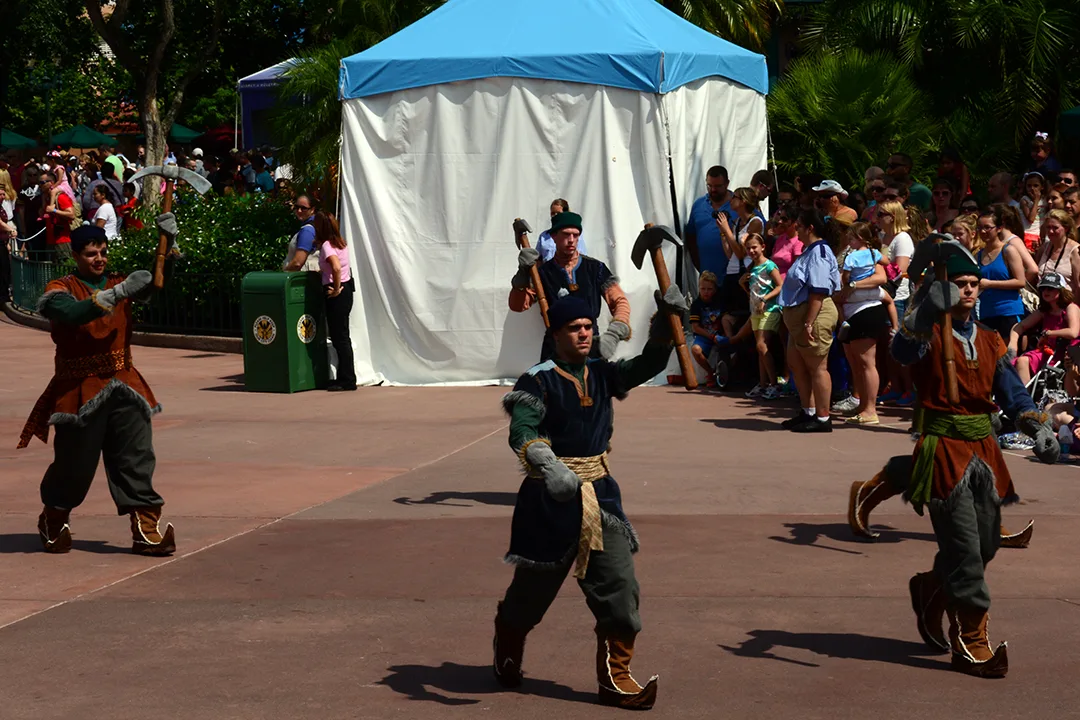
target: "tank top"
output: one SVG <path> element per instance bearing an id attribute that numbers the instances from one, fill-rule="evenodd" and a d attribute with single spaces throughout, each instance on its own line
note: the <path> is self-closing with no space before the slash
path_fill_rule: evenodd
<path id="1" fill-rule="evenodd" d="M 1046 243 L 1045 248 L 1040 254 L 1040 259 L 1038 266 L 1040 276 L 1048 272 L 1058 272 L 1068 280 L 1072 278 L 1072 254 L 1077 246 L 1067 239 L 1061 250 L 1054 250 L 1050 243 Z"/>
<path id="2" fill-rule="evenodd" d="M 740 275 L 743 268 L 749 267 L 751 262 L 748 256 L 740 260 L 737 255 L 733 254 L 729 259 L 726 271 L 726 275 Z M 746 223 L 741 226 L 737 226 L 735 232 L 736 239 L 739 244 L 745 246 L 745 240 L 749 233 L 749 226 L 753 219 L 758 216 L 754 215 Z"/>
<path id="3" fill-rule="evenodd" d="M 1019 290 L 986 289 L 981 292 L 979 297 L 980 317 L 984 319 L 999 317 L 1018 317 L 1024 314 L 1024 309 Z M 978 257 L 982 272 L 982 277 L 990 280 L 1005 281 L 1013 279 L 1004 258 L 1004 254 L 1008 245 L 1001 249 L 993 260 L 986 265 L 983 261 L 986 251 L 980 251 Z"/>

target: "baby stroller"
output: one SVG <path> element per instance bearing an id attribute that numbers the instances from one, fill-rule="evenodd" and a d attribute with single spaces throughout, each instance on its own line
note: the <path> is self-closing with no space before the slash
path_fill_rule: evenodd
<path id="1" fill-rule="evenodd" d="M 1054 351 L 1044 366 L 1035 373 L 1025 387 L 1037 409 L 1043 411 L 1058 403 L 1067 403 L 1072 402 L 1065 389 L 1065 376 L 1066 372 L 1063 361 L 1064 353 L 1068 341 L 1060 337 L 1054 345 Z M 1006 426 L 1003 417 L 1003 429 L 1014 430 L 1003 434 L 999 438 L 999 444 L 1003 449 L 1020 450 L 1031 449 L 1034 445 L 1033 439 L 1014 429 L 1010 418 Z"/>

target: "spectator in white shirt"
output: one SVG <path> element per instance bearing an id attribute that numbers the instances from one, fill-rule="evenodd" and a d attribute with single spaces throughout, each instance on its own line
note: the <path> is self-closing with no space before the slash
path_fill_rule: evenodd
<path id="1" fill-rule="evenodd" d="M 112 240 L 119 234 L 119 224 L 115 208 L 109 197 L 110 189 L 108 185 L 97 185 L 93 191 L 93 197 L 98 206 L 94 216 L 94 224 L 98 227 L 104 229 L 107 239 Z"/>

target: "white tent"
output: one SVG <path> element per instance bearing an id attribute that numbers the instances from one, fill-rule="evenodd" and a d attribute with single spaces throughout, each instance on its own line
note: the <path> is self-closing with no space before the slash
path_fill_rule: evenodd
<path id="1" fill-rule="evenodd" d="M 589 254 L 605 262 L 619 278 L 631 302 L 633 338 L 620 349 L 620 357 L 638 352 L 645 340 L 657 280 L 650 265 L 638 271 L 629 260 L 632 243 L 645 222 L 675 225 L 670 176 L 674 183 L 679 218 L 684 222 L 694 199 L 704 193 L 704 171 L 713 164 L 725 164 L 735 188 L 766 164 L 766 60 L 705 32 L 649 0 L 451 0 L 430 15 L 374 47 L 342 61 L 343 137 L 341 173 L 343 234 L 351 243 L 357 291 L 351 324 L 359 381 L 411 384 L 488 383 L 514 378 L 538 361 L 543 327 L 537 308 L 520 315 L 508 310 L 507 296 L 517 260 L 511 225 L 515 216 L 528 219 L 537 233 L 546 227 L 550 200 L 563 196 L 582 217 Z M 667 254 L 674 274 L 674 248 Z"/>

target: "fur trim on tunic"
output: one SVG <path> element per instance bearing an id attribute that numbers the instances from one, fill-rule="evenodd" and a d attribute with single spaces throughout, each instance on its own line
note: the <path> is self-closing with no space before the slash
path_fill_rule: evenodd
<path id="1" fill-rule="evenodd" d="M 144 397 L 124 383 L 114 378 L 108 382 L 100 392 L 81 406 L 77 414 L 63 413 L 53 413 L 48 420 L 48 425 L 73 424 L 80 426 L 85 425 L 89 416 L 101 407 L 110 397 L 115 392 L 136 403 L 143 412 L 144 416 L 148 419 L 162 410 L 160 403 L 152 408 Z"/>
<path id="2" fill-rule="evenodd" d="M 972 496 L 983 494 L 997 506 L 1002 506 L 1002 500 L 997 492 L 993 472 L 986 462 L 977 456 L 973 456 L 967 467 L 961 480 L 951 491 L 948 498 L 942 499 L 931 498 L 930 503 L 934 506 L 945 509 L 951 512 L 955 510 L 957 504 L 965 489 L 969 490 Z"/>
<path id="3" fill-rule="evenodd" d="M 629 521 L 625 521 L 601 509 L 601 513 L 602 527 L 616 532 L 622 535 L 627 539 L 632 553 L 638 552 L 640 545 L 639 538 L 635 530 Z"/>
<path id="4" fill-rule="evenodd" d="M 41 315 L 48 302 L 55 296 L 60 295 L 67 295 L 73 299 L 75 298 L 71 293 L 66 290 L 55 289 L 44 293 L 38 300 L 35 306 L 37 314 Z"/>
<path id="5" fill-rule="evenodd" d="M 544 403 L 533 395 L 527 392 L 515 390 L 508 393 L 501 398 L 502 406 L 507 415 L 512 415 L 514 405 L 521 403 L 541 413 L 542 418 L 546 413 L 546 407 Z"/>
<path id="6" fill-rule="evenodd" d="M 619 279 L 617 275 L 613 275 L 601 285 L 601 293 L 605 293 L 608 289 L 614 286 L 619 284 Z"/>
<path id="7" fill-rule="evenodd" d="M 559 561 L 551 562 L 540 562 L 531 560 L 515 554 L 507 553 L 502 560 L 506 564 L 529 569 L 536 570 L 551 571 L 568 569 L 573 562 L 577 555 L 577 546 L 575 542 L 570 548 L 566 556 Z"/>

